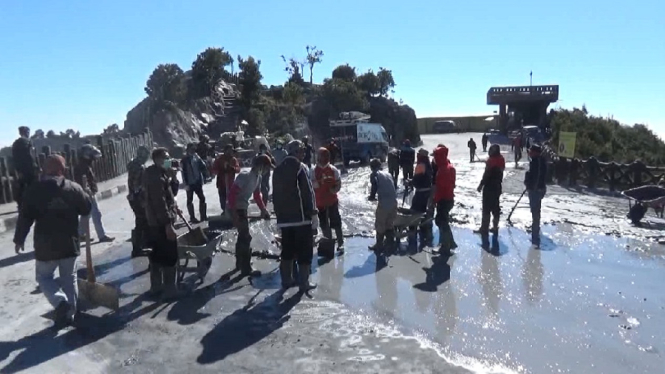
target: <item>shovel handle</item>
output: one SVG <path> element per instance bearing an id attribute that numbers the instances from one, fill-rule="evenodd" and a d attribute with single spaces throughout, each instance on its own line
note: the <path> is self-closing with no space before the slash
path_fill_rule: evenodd
<path id="1" fill-rule="evenodd" d="M 83 221 L 84 221 L 85 245 L 86 251 L 86 265 L 87 281 L 91 283 L 96 283 L 96 277 L 92 260 L 91 248 L 90 225 L 89 223 L 90 217 L 86 217 Z"/>
<path id="2" fill-rule="evenodd" d="M 179 211 L 178 214 L 179 217 L 183 220 L 187 227 L 189 231 L 192 231 L 193 229 L 189 222 L 186 220 L 182 213 L 182 212 Z"/>

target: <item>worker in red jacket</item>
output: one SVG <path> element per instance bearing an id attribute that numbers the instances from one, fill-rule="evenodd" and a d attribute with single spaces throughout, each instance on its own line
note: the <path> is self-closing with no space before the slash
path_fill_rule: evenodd
<path id="1" fill-rule="evenodd" d="M 320 148 L 318 154 L 317 161 L 317 165 L 311 172 L 311 181 L 314 189 L 319 221 L 323 236 L 332 240 L 332 231 L 334 229 L 338 246 L 338 252 L 343 252 L 344 248 L 344 239 L 342 229 L 342 222 L 339 210 L 338 192 L 341 190 L 341 176 L 339 170 L 330 163 L 331 156 L 330 151 L 326 148 Z"/>
<path id="2" fill-rule="evenodd" d="M 450 224 L 450 212 L 454 206 L 454 191 L 456 184 L 456 171 L 448 158 L 449 149 L 443 145 L 439 145 L 433 152 L 434 158 L 437 168 L 435 183 L 434 204 L 435 202 L 437 212 L 435 222 L 439 228 L 440 234 L 440 248 L 439 250 L 442 255 L 452 255 L 451 250 L 456 249 L 457 246 L 454 240 Z"/>
<path id="3" fill-rule="evenodd" d="M 222 211 L 226 211 L 226 203 L 230 188 L 233 184 L 236 174 L 240 172 L 240 168 L 239 163 L 236 157 L 234 157 L 234 150 L 231 145 L 227 145 L 224 149 L 224 152 L 214 161 L 212 168 L 212 174 L 217 176 L 216 184 L 218 191 L 220 203 Z"/>

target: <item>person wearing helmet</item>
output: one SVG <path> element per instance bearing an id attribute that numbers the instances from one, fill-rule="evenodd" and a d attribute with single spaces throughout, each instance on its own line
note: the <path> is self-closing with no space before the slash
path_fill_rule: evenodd
<path id="1" fill-rule="evenodd" d="M 372 159 L 370 162 L 371 175 L 370 176 L 371 189 L 369 199 L 371 201 L 378 201 L 375 217 L 376 243 L 368 249 L 378 251 L 384 248 L 384 241 L 392 245 L 394 242 L 394 222 L 397 216 L 397 208 L 396 191 L 393 178 L 390 174 L 382 170 L 382 165 L 380 159 Z"/>
<path id="2" fill-rule="evenodd" d="M 272 164 L 268 155 L 259 155 L 253 159 L 251 170 L 242 172 L 238 174 L 230 190 L 227 205 L 227 211 L 232 216 L 235 228 L 239 231 L 235 249 L 236 263 L 236 269 L 240 271 L 242 276 L 261 276 L 260 272 L 252 268 L 251 261 L 251 245 L 252 237 L 250 233 L 248 215 L 249 199 L 253 195 L 255 203 L 261 211 L 262 217 L 269 219 L 270 215 L 266 208 L 261 195 L 261 179 L 266 169 L 272 168 Z"/>
<path id="3" fill-rule="evenodd" d="M 330 163 L 330 151 L 326 148 L 319 148 L 317 160 L 317 165 L 313 169 L 311 173 L 312 184 L 315 192 L 316 204 L 321 230 L 324 237 L 332 239 L 332 231 L 334 228 L 337 241 L 339 253 L 343 251 L 344 242 L 341 217 L 339 211 L 338 193 L 341 188 L 341 175 L 338 169 Z"/>
<path id="4" fill-rule="evenodd" d="M 303 162 L 304 163 L 306 164 L 308 168 L 311 168 L 313 152 L 313 148 L 311 144 L 309 142 L 309 136 L 305 136 L 302 141 L 304 147 L 304 151 Z"/>
<path id="5" fill-rule="evenodd" d="M 132 253 L 132 257 L 136 257 L 144 255 L 143 248 L 144 250 L 148 232 L 148 228 L 147 219 L 145 213 L 145 199 L 142 186 L 142 181 L 145 169 L 145 164 L 148 160 L 150 156 L 150 150 L 145 146 L 139 146 L 136 157 L 127 164 L 128 178 L 127 187 L 128 185 L 128 194 L 127 198 L 131 208 L 135 216 L 135 226 L 131 233 Z"/>
<path id="6" fill-rule="evenodd" d="M 411 180 L 413 177 L 414 166 L 415 160 L 416 151 L 411 145 L 410 140 L 406 139 L 403 143 L 399 156 L 400 160 L 400 165 L 403 171 L 403 178 L 406 182 L 406 180 Z"/>
<path id="7" fill-rule="evenodd" d="M 435 222 L 440 231 L 440 247 L 439 252 L 443 255 L 448 256 L 452 254 L 451 251 L 457 248 L 450 225 L 450 212 L 454 206 L 454 190 L 456 186 L 456 170 L 448 158 L 449 149 L 443 145 L 439 145 L 434 151 L 434 158 L 437 168 L 435 183 L 434 203 L 436 204 L 436 212 Z"/>
<path id="8" fill-rule="evenodd" d="M 505 169 L 505 160 L 500 151 L 500 145 L 494 144 L 489 147 L 488 155 L 489 155 L 482 179 L 477 189 L 479 193 L 482 192 L 482 213 L 481 228 L 476 232 L 486 236 L 489 232 L 490 214 L 492 217 L 492 227 L 491 232 L 495 234 L 498 233 L 498 228 L 500 213 L 500 196 L 502 192 L 502 187 L 503 173 Z M 484 238 L 482 242 L 487 242 Z"/>
<path id="9" fill-rule="evenodd" d="M 293 274 L 294 264 L 297 260 L 299 278 L 297 282 L 301 292 L 307 292 L 317 287 L 309 281 L 310 276 L 314 245 L 312 232 L 317 215 L 315 194 L 310 177 L 310 169 L 302 162 L 306 149 L 303 143 L 297 140 L 293 140 L 287 144 L 288 157 L 276 168 L 273 177 L 274 198 L 273 202 L 278 227 L 281 231 L 282 237 L 282 248 L 280 268 L 282 287 L 286 289 L 296 284 Z"/>
<path id="10" fill-rule="evenodd" d="M 86 216 L 81 217 L 81 223 L 79 229 L 79 233 L 82 239 L 84 236 L 83 228 L 88 226 L 82 220 L 89 222 L 91 217 L 100 243 L 111 242 L 115 239 L 106 235 L 102 220 L 102 215 L 95 197 L 98 192 L 98 188 L 94 172 L 92 167 L 93 162 L 101 158 L 102 154 L 97 148 L 90 144 L 85 144 L 79 151 L 80 156 L 78 162 L 73 171 L 75 181 L 82 186 L 85 190 L 89 192 L 92 198 L 92 205 L 91 214 Z"/>
<path id="11" fill-rule="evenodd" d="M 470 154 L 470 162 L 473 164 L 476 153 L 477 146 L 473 138 L 470 138 L 470 139 L 467 144 Z"/>

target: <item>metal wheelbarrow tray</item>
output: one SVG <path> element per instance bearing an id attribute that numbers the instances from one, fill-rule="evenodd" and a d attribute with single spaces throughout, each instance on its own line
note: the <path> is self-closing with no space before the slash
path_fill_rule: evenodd
<path id="1" fill-rule="evenodd" d="M 634 224 L 638 224 L 644 216 L 648 208 L 653 208 L 657 215 L 661 217 L 663 216 L 663 209 L 665 206 L 665 188 L 654 185 L 648 185 L 622 191 L 622 195 L 626 196 L 629 200 L 629 211 L 628 216 Z M 634 200 L 635 204 L 630 203 Z"/>
<path id="2" fill-rule="evenodd" d="M 398 213 L 394 223 L 395 240 L 400 240 L 408 235 L 409 227 L 422 225 L 428 222 L 431 219 L 425 219 L 426 213 L 414 212 L 409 209 L 405 208 L 398 208 Z"/>
<path id="3" fill-rule="evenodd" d="M 219 252 L 218 248 L 222 239 L 221 233 L 206 229 L 207 242 L 205 237 L 200 236 L 196 231 L 191 231 L 179 236 L 177 240 L 178 244 L 177 280 L 177 281 L 182 282 L 186 273 L 196 273 L 200 282 L 202 282 L 207 274 L 212 264 L 212 260 L 215 254 Z M 190 260 L 196 260 L 196 267 L 191 267 L 188 266 Z"/>

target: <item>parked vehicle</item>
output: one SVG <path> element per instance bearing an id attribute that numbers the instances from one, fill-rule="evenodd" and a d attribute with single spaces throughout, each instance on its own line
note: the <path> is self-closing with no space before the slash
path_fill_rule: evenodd
<path id="1" fill-rule="evenodd" d="M 444 120 L 440 121 L 436 121 L 433 126 L 433 131 L 436 133 L 453 133 L 458 132 L 458 129 L 454 121 L 450 120 Z"/>
<path id="2" fill-rule="evenodd" d="M 345 166 L 348 166 L 350 161 L 359 161 L 366 166 L 372 158 L 378 158 L 385 162 L 388 153 L 389 143 L 389 139 L 387 133 L 382 125 L 378 123 L 368 123 L 369 117 L 366 115 L 358 118 L 338 120 L 330 122 L 331 135 L 335 138 L 341 150 Z"/>

